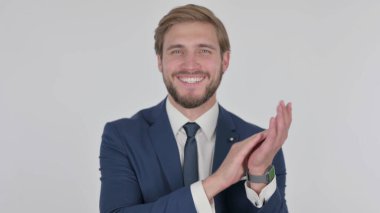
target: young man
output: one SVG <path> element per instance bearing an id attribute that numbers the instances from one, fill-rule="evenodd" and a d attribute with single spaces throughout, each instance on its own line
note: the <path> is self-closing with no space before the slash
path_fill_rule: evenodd
<path id="1" fill-rule="evenodd" d="M 194 5 L 186 5 L 172 10 L 162 18 L 155 32 L 155 48 L 159 68 L 168 91 L 168 97 L 156 106 L 139 112 L 131 118 L 114 121 L 106 124 L 102 138 L 100 154 L 101 185 L 100 212 L 158 212 L 162 213 L 225 212 L 287 212 L 285 197 L 285 165 L 281 147 L 286 140 L 291 121 L 291 105 L 281 101 L 277 108 L 277 115 L 270 119 L 269 129 L 265 130 L 246 122 L 218 105 L 216 98 L 216 91 L 229 64 L 230 54 L 230 46 L 227 33 L 221 21 L 207 8 Z"/>

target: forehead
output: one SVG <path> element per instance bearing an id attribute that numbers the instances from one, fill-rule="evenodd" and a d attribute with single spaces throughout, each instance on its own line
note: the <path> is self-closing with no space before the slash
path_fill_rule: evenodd
<path id="1" fill-rule="evenodd" d="M 218 39 L 215 27 L 211 23 L 195 22 L 187 22 L 181 23 L 176 24 L 169 28 L 164 37 L 164 41 L 163 45 L 164 49 L 171 45 L 177 45 L 179 44 L 185 46 L 195 46 L 201 44 L 205 44 L 215 46 L 215 48 L 219 49 Z"/>

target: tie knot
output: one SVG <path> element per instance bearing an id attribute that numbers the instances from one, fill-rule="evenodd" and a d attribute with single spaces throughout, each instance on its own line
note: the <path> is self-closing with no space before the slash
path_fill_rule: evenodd
<path id="1" fill-rule="evenodd" d="M 183 127 L 186 132 L 188 138 L 194 137 L 199 128 L 200 128 L 199 125 L 194 122 L 190 122 L 186 123 Z"/>

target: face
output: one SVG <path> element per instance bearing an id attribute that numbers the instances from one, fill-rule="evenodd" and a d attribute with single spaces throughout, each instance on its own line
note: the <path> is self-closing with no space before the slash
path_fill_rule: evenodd
<path id="1" fill-rule="evenodd" d="M 193 22 L 181 23 L 173 25 L 167 32 L 164 37 L 163 49 L 162 56 L 158 56 L 158 66 L 163 75 L 164 82 L 167 88 L 169 95 L 179 104 L 185 108 L 194 108 L 211 101 L 216 101 L 216 91 L 221 81 L 223 73 L 227 69 L 229 62 L 229 52 L 221 54 L 219 45 L 215 29 L 213 25 L 207 23 Z"/>

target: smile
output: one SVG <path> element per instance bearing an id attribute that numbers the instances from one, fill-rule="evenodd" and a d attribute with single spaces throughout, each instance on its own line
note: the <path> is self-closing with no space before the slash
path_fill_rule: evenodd
<path id="1" fill-rule="evenodd" d="M 197 76 L 199 77 L 178 77 L 178 79 L 182 82 L 190 84 L 193 84 L 198 83 L 205 79 L 205 77 Z"/>

